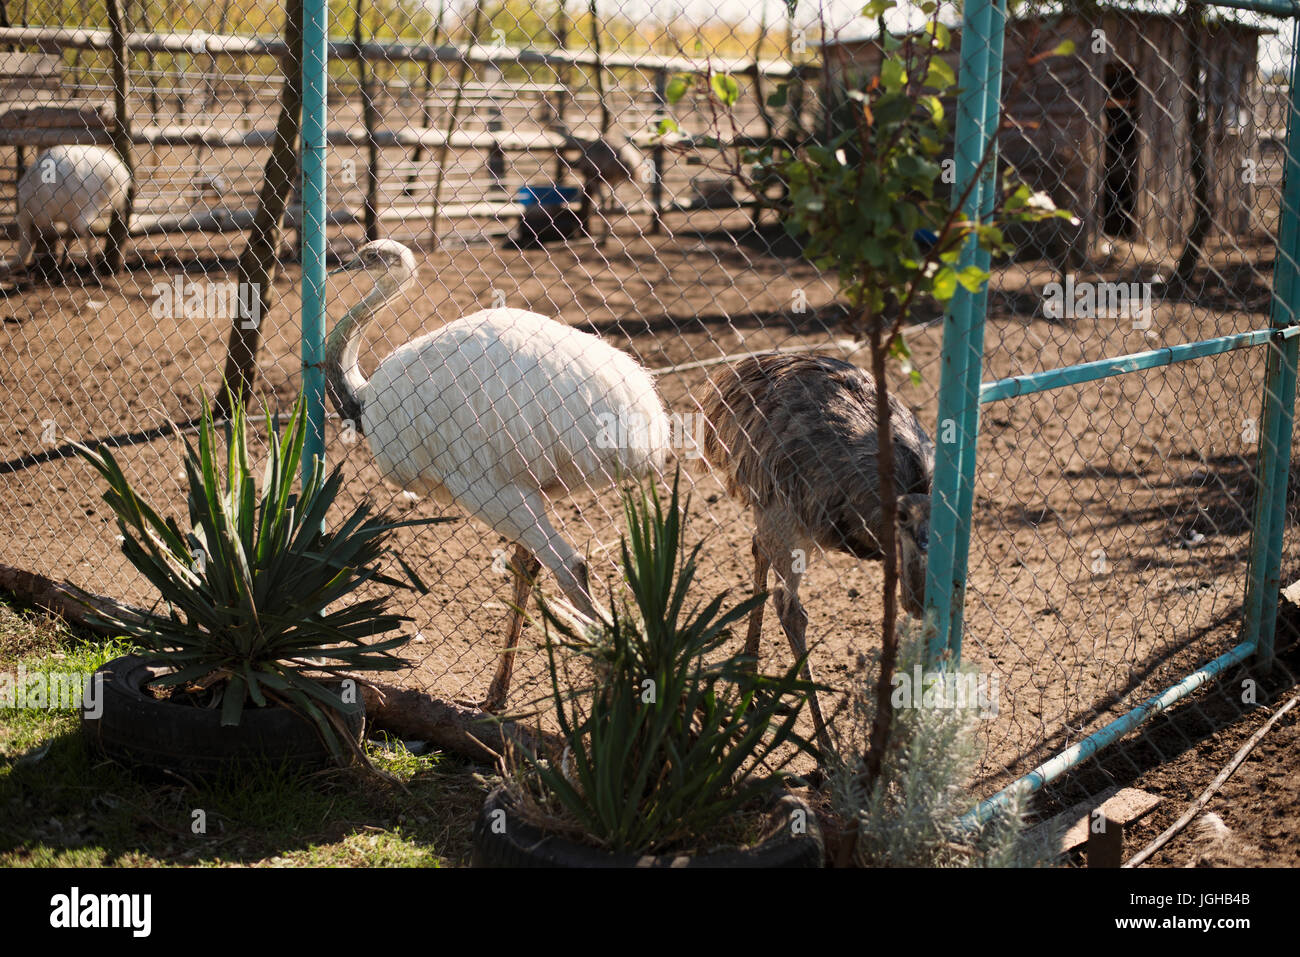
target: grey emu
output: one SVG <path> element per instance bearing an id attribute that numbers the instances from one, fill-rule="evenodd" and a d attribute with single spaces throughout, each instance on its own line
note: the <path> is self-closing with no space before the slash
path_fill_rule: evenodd
<path id="1" fill-rule="evenodd" d="M 754 590 L 766 590 L 769 568 L 777 573 L 772 602 L 795 656 L 804 656 L 807 615 L 797 596 L 806 563 L 798 560 L 813 546 L 844 551 L 862 560 L 880 560 L 881 505 L 878 492 L 875 382 L 871 375 L 848 363 L 828 356 L 763 354 L 724 367 L 712 377 L 703 398 L 702 461 L 720 472 L 728 494 L 754 511 L 756 529 L 753 538 Z M 922 615 L 934 446 L 915 416 L 891 395 L 901 596 L 904 607 L 917 618 Z M 744 653 L 757 657 L 763 617 L 762 605 L 750 616 Z M 815 693 L 809 702 L 819 738 L 825 740 L 824 723 Z"/>

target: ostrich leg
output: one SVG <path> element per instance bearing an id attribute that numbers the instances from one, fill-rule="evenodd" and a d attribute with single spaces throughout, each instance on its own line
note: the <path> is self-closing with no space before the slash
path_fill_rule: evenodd
<path id="1" fill-rule="evenodd" d="M 755 534 L 752 541 L 752 553 L 754 561 L 754 576 L 753 583 L 754 593 L 758 594 L 766 590 L 770 566 L 770 561 L 758 535 Z M 753 657 L 756 664 L 760 649 L 760 640 L 766 602 L 766 598 L 750 614 L 744 651 L 745 655 Z"/>
<path id="2" fill-rule="evenodd" d="M 497 668 L 486 698 L 479 706 L 484 711 L 495 712 L 504 707 L 507 701 L 515 656 L 523 625 L 523 613 L 537 575 L 541 567 L 540 561 L 523 545 L 517 545 L 511 563 L 514 580 L 513 602 L 505 638 Z"/>
<path id="3" fill-rule="evenodd" d="M 807 649 L 805 635 L 808 617 L 798 597 L 798 590 L 803 573 L 793 571 L 793 556 L 789 548 L 783 548 L 773 553 L 773 563 L 779 583 L 774 591 L 774 603 L 785 634 L 796 659 L 803 658 L 802 676 L 808 682 L 814 681 L 810 665 L 806 657 Z M 818 742 L 824 750 L 830 750 L 831 744 L 815 690 L 809 692 L 808 701 Z"/>

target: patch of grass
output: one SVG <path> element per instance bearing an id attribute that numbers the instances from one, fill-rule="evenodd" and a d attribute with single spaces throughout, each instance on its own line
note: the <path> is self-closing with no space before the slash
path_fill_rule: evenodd
<path id="1" fill-rule="evenodd" d="M 0 667 L 8 667 L 25 658 L 57 651 L 62 643 L 71 635 L 70 629 L 60 618 L 41 611 L 21 610 L 0 602 Z"/>
<path id="2" fill-rule="evenodd" d="M 353 769 L 306 773 L 270 768 L 261 774 L 200 783 L 146 781 L 113 763 L 92 758 L 83 744 L 76 710 L 0 709 L 0 866 L 457 866 L 468 862 L 470 832 L 487 788 L 473 767 L 439 754 L 415 756 L 401 742 L 366 746 L 374 763 L 402 783 L 398 785 Z M 78 636 L 57 621 L 17 612 L 0 602 L 0 669 L 13 673 L 20 664 L 29 675 L 38 671 L 91 672 L 105 661 L 131 650 L 126 645 Z"/>

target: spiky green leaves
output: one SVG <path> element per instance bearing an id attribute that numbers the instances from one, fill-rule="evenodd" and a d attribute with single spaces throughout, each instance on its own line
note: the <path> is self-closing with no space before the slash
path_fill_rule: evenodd
<path id="1" fill-rule="evenodd" d="M 448 520 L 438 519 L 393 523 L 360 504 L 330 533 L 323 526 L 342 484 L 341 470 L 315 469 L 307 486 L 296 492 L 308 422 L 300 399 L 279 437 L 271 437 L 259 488 L 251 466 L 244 409 L 236 403 L 223 457 L 211 409 L 205 398 L 195 446 L 186 440 L 184 468 L 187 485 L 188 532 L 140 497 L 110 449 L 77 448 L 108 485 L 102 497 L 115 514 L 127 560 L 158 590 L 167 613 L 99 621 L 131 637 L 172 671 L 157 682 L 166 687 L 201 680 L 212 683 L 220 696 L 223 725 L 238 725 L 244 707 L 279 703 L 295 707 L 314 721 L 337 756 L 343 755 L 330 715 L 360 707 L 320 681 L 322 670 L 392 671 L 405 663 L 391 652 L 405 641 L 395 633 L 406 617 L 388 612 L 386 595 L 342 603 L 366 583 L 405 588 L 408 583 L 379 572 L 388 539 L 397 528 Z"/>
<path id="2" fill-rule="evenodd" d="M 798 677 L 801 661 L 777 677 L 756 674 L 752 660 L 725 652 L 731 629 L 767 597 L 761 593 L 727 609 L 725 592 L 701 603 L 692 596 L 700 546 L 686 550 L 685 515 L 676 480 L 666 507 L 653 489 L 627 491 L 624 501 L 628 530 L 620 553 L 630 599 L 598 630 L 583 635 L 543 603 L 552 707 L 567 747 L 564 766 L 522 749 L 543 788 L 556 798 L 570 818 L 597 843 L 614 851 L 645 852 L 668 849 L 710 832 L 729 816 L 771 790 L 772 778 L 800 751 L 812 746 L 795 733 L 795 722 L 811 686 Z M 590 687 L 568 688 L 565 677 L 574 658 L 589 665 L 599 678 Z"/>

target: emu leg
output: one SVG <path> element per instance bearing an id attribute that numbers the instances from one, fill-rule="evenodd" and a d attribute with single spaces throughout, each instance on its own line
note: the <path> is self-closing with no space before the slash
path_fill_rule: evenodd
<path id="1" fill-rule="evenodd" d="M 767 598 L 750 613 L 744 651 L 744 655 L 753 657 L 756 664 L 760 649 L 760 640 L 766 602 Z M 754 561 L 754 576 L 753 583 L 754 593 L 758 594 L 766 590 L 770 565 L 770 561 L 757 533 L 752 539 L 752 553 Z"/>
<path id="2" fill-rule="evenodd" d="M 479 706 L 484 711 L 495 712 L 503 708 L 507 702 L 516 651 L 523 625 L 523 611 L 542 563 L 523 545 L 517 545 L 511 562 L 514 580 L 513 606 L 511 610 L 506 636 L 497 668 L 486 698 Z"/>
<path id="3" fill-rule="evenodd" d="M 798 597 L 798 590 L 803 573 L 793 572 L 793 558 L 788 552 L 778 553 L 775 563 L 777 575 L 780 581 L 774 593 L 774 603 L 785 634 L 796 659 L 803 659 L 802 676 L 808 682 L 814 681 L 809 661 L 807 660 L 806 629 L 808 617 Z M 825 750 L 830 751 L 831 744 L 816 692 L 809 691 L 808 701 L 818 743 Z"/>

